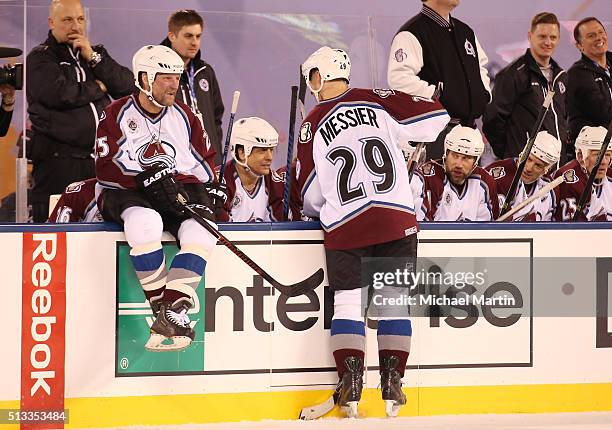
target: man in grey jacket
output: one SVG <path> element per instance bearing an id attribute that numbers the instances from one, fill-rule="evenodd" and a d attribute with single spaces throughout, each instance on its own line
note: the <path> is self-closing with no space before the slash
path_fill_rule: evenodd
<path id="1" fill-rule="evenodd" d="M 185 66 L 180 82 L 180 87 L 176 98 L 188 105 L 201 122 L 206 133 L 210 144 L 215 151 L 215 164 L 219 166 L 223 152 L 222 137 L 222 120 L 224 108 L 216 75 L 211 65 L 201 59 L 201 38 L 204 26 L 203 18 L 194 10 L 178 10 L 171 15 L 168 21 L 168 36 L 161 44 L 172 48 L 183 59 Z"/>

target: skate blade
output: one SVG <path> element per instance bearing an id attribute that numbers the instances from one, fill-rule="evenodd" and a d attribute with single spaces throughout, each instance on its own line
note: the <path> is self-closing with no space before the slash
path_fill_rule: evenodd
<path id="1" fill-rule="evenodd" d="M 184 336 L 176 336 L 169 338 L 162 335 L 155 333 L 151 333 L 149 340 L 145 343 L 145 349 L 155 352 L 175 351 L 179 351 L 187 348 L 191 343 L 191 338 Z M 163 342 L 170 339 L 171 343 L 163 343 Z"/>
<path id="2" fill-rule="evenodd" d="M 401 406 L 400 404 L 393 400 L 385 400 L 385 412 L 388 418 L 389 417 L 397 417 Z"/>
<path id="3" fill-rule="evenodd" d="M 347 418 L 357 418 L 359 417 L 358 412 L 358 402 L 356 401 L 349 401 L 346 406 L 341 406 L 341 409 L 344 414 Z"/>

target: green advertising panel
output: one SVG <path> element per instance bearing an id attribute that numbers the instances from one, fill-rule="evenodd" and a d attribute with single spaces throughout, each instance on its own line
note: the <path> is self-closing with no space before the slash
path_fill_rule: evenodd
<path id="1" fill-rule="evenodd" d="M 154 320 L 149 304 L 138 281 L 129 256 L 130 246 L 124 242 L 118 242 L 117 250 L 116 357 L 116 376 L 192 374 L 203 373 L 204 366 L 204 278 L 198 287 L 194 299 L 195 305 L 188 313 L 191 323 L 196 335 L 195 339 L 187 349 L 180 351 L 169 351 L 157 352 L 147 351 L 144 346 L 149 337 L 150 327 Z M 179 250 L 174 242 L 163 243 L 167 267 Z"/>

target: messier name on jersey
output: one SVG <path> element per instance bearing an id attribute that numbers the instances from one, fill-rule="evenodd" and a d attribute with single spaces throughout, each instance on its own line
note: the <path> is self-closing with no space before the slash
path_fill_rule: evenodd
<path id="1" fill-rule="evenodd" d="M 366 107 L 354 107 L 352 108 L 348 108 L 332 115 L 319 127 L 319 131 L 324 140 L 325 143 L 328 147 L 332 141 L 343 131 L 353 127 L 357 127 L 363 125 L 369 125 L 380 129 L 377 119 L 377 115 L 374 109 Z"/>

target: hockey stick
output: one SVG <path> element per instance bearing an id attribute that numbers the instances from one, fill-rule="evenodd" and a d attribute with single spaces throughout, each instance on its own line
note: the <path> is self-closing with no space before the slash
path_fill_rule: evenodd
<path id="1" fill-rule="evenodd" d="M 551 190 L 558 186 L 564 181 L 564 177 L 560 176 L 543 187 L 531 196 L 518 204 L 503 215 L 499 217 L 496 221 L 503 221 L 509 218 L 524 207 L 528 205 L 537 199 L 541 198 Z"/>
<path id="2" fill-rule="evenodd" d="M 298 107 L 300 111 L 301 118 L 302 122 L 306 117 L 305 104 L 306 86 L 307 87 L 305 79 L 302 73 L 302 69 L 300 64 L 300 72 L 299 74 L 300 78 L 299 82 L 298 101 Z"/>
<path id="3" fill-rule="evenodd" d="M 415 170 L 418 164 L 418 161 L 425 144 L 424 142 L 419 142 L 415 150 L 408 161 L 409 165 L 409 171 L 408 169 L 409 176 L 409 180 L 411 180 L 413 176 Z"/>
<path id="4" fill-rule="evenodd" d="M 291 297 L 299 296 L 315 289 L 321 284 L 324 278 L 324 271 L 320 267 L 316 272 L 306 279 L 295 284 L 285 285 L 277 281 L 249 257 L 239 249 L 216 228 L 193 209 L 187 205 L 185 201 L 180 194 L 177 198 L 179 202 L 183 207 L 187 214 L 202 226 L 219 241 L 269 283 L 282 294 Z"/>
<path id="5" fill-rule="evenodd" d="M 230 115 L 226 137 L 220 170 L 219 179 L 219 183 L 223 185 L 224 179 L 224 172 L 227 159 L 234 120 L 240 95 L 240 91 L 234 91 Z"/>
<path id="6" fill-rule="evenodd" d="M 590 173 L 585 187 L 578 201 L 575 213 L 572 221 L 577 221 L 580 215 L 583 211 L 588 200 L 591 195 L 592 187 L 599 168 L 607 151 L 612 135 L 612 120 L 608 126 L 607 132 L 606 134 L 594 166 Z"/>
<path id="7" fill-rule="evenodd" d="M 530 154 L 536 138 L 542 127 L 543 122 L 553 100 L 555 94 L 554 87 L 557 80 L 565 71 L 560 71 L 552 82 L 551 89 L 546 95 L 543 102 L 527 143 L 523 150 L 519 159 L 519 163 L 506 198 L 500 210 L 500 214 L 503 216 L 510 208 L 510 204 L 516 192 L 520 178 Z"/>
<path id="8" fill-rule="evenodd" d="M 333 394 L 333 395 L 323 402 L 318 404 L 306 407 L 301 409 L 299 417 L 300 420 L 313 420 L 321 417 L 330 412 L 335 406 L 337 402 L 339 394 L 339 391 L 336 389 Z"/>
<path id="9" fill-rule="evenodd" d="M 289 208 L 290 192 L 292 171 L 291 167 L 293 158 L 293 152 L 295 128 L 296 112 L 296 107 L 298 95 L 298 86 L 291 86 L 291 96 L 290 113 L 287 149 L 287 154 L 285 178 L 283 202 L 283 220 L 288 221 Z"/>

